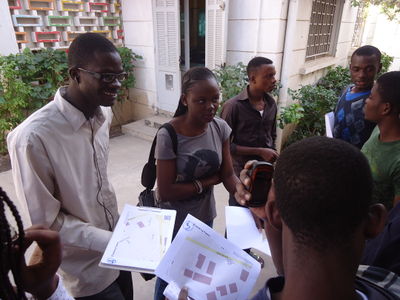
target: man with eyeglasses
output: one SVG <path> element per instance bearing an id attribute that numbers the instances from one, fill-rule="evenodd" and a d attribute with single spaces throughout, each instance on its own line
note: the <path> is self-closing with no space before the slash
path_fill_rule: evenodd
<path id="1" fill-rule="evenodd" d="M 19 200 L 25 205 L 33 224 L 41 224 L 59 232 L 64 247 L 62 263 L 59 272 L 69 293 L 77 299 L 103 299 L 122 300 L 134 298 L 131 273 L 101 268 L 98 265 L 118 219 L 116 196 L 107 175 L 107 167 L 109 143 L 109 129 L 112 117 L 111 107 L 116 100 L 118 92 L 126 75 L 123 71 L 121 59 L 115 46 L 107 39 L 98 34 L 86 33 L 78 37 L 72 42 L 68 53 L 69 75 L 69 85 L 58 90 L 53 100 L 28 118 L 8 135 L 8 147 L 11 159 L 14 182 Z"/>

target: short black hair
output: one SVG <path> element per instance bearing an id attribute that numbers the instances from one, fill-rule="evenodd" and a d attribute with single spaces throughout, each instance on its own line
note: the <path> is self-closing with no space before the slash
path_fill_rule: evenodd
<path id="1" fill-rule="evenodd" d="M 105 37 L 99 34 L 95 33 L 84 33 L 73 40 L 69 48 L 68 53 L 68 67 L 85 67 L 93 58 L 94 52 L 116 52 L 118 51 L 114 44 L 109 40 Z"/>
<path id="2" fill-rule="evenodd" d="M 254 57 L 254 58 L 250 60 L 247 66 L 247 74 L 250 79 L 250 74 L 257 70 L 260 66 L 266 64 L 266 65 L 273 64 L 273 61 L 267 58 L 263 57 Z"/>
<path id="3" fill-rule="evenodd" d="M 388 72 L 382 75 L 377 79 L 377 83 L 378 87 L 377 90 L 380 96 L 382 101 L 390 103 L 395 110 L 398 114 L 400 111 L 400 71 L 391 71 L 393 72 Z"/>
<path id="4" fill-rule="evenodd" d="M 174 117 L 177 117 L 186 113 L 188 109 L 187 106 L 183 105 L 182 101 L 182 96 L 188 92 L 188 91 L 197 81 L 211 79 L 209 78 L 214 79 L 217 81 L 217 79 L 214 73 L 209 69 L 205 67 L 192 67 L 184 74 L 182 78 L 181 91 L 181 96 L 179 100 L 178 106 L 175 112 Z"/>
<path id="5" fill-rule="evenodd" d="M 360 47 L 354 51 L 351 57 L 351 60 L 355 55 L 360 56 L 371 56 L 375 55 L 379 64 L 381 61 L 381 53 L 379 49 L 371 45 L 365 45 L 361 47 Z"/>
<path id="6" fill-rule="evenodd" d="M 362 153 L 355 147 L 341 140 L 324 137 L 311 137 L 293 144 L 284 150 L 278 160 L 274 174 L 274 178 L 277 206 L 282 219 L 292 232 L 298 244 L 323 252 L 327 249 L 340 249 L 349 245 L 354 235 L 356 229 L 366 217 L 368 213 L 368 209 L 371 204 L 372 178 L 368 162 Z"/>

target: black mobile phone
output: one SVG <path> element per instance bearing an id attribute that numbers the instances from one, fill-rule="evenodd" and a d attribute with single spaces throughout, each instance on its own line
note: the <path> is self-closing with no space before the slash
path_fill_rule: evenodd
<path id="1" fill-rule="evenodd" d="M 271 186 L 273 176 L 274 168 L 271 163 L 260 161 L 254 162 L 252 167 L 247 173 L 250 178 L 250 184 L 249 191 L 251 194 L 251 198 L 247 205 L 250 207 L 259 207 L 264 206 L 267 200 L 268 193 Z"/>

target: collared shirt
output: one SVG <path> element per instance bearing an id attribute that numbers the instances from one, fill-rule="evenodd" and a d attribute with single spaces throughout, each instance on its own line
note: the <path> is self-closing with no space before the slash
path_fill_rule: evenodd
<path id="1" fill-rule="evenodd" d="M 251 105 L 248 94 L 248 86 L 241 93 L 225 102 L 221 112 L 221 116 L 228 124 L 232 128 L 231 141 L 231 150 L 234 168 L 236 175 L 238 175 L 247 161 L 253 159 L 261 160 L 261 158 L 256 156 L 240 155 L 236 155 L 236 145 L 251 147 L 275 148 L 276 130 L 276 123 L 277 107 L 274 99 L 269 94 L 264 94 L 265 107 L 262 114 Z"/>
<path id="2" fill-rule="evenodd" d="M 63 246 L 63 258 L 59 273 L 63 278 L 66 287 L 72 296 L 77 297 L 92 295 L 102 291 L 118 277 L 119 271 L 97 267 L 99 262 L 109 240 L 118 218 L 117 204 L 115 194 L 107 175 L 107 167 L 109 144 L 109 127 L 111 123 L 112 115 L 110 108 L 98 108 L 93 117 L 87 120 L 82 112 L 69 103 L 62 97 L 59 89 L 56 94 L 54 100 L 34 113 L 10 133 L 7 140 L 12 165 L 13 177 L 18 198 L 25 206 L 30 216 L 32 224 L 43 224 L 59 232 Z"/>

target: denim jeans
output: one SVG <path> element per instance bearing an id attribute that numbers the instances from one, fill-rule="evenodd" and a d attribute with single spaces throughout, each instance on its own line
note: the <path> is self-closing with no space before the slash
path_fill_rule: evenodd
<path id="1" fill-rule="evenodd" d="M 119 277 L 109 286 L 104 290 L 97 294 L 89 296 L 76 298 L 76 300 L 133 300 L 133 288 L 132 281 L 131 272 L 124 271 L 120 271 Z"/>
<path id="2" fill-rule="evenodd" d="M 154 300 L 163 300 L 165 299 L 165 295 L 164 297 L 163 293 L 165 289 L 168 285 L 168 282 L 165 281 L 158 277 L 156 279 L 154 296 Z M 212 228 L 213 226 L 213 220 L 209 222 L 205 222 L 205 224 Z"/>

